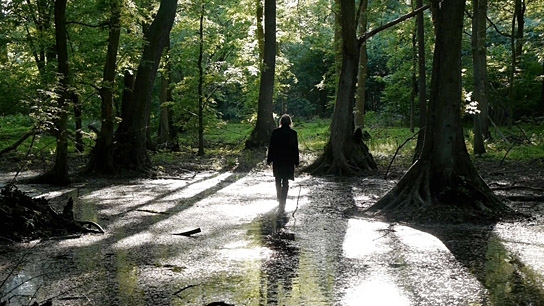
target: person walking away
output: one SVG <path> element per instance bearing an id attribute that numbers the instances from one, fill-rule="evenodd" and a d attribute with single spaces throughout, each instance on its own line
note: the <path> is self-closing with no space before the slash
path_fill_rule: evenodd
<path id="1" fill-rule="evenodd" d="M 278 128 L 274 129 L 271 135 L 270 141 L 268 149 L 267 160 L 268 166 L 272 163 L 277 195 L 281 210 L 285 207 L 289 186 L 289 180 L 294 180 L 294 167 L 299 165 L 299 160 L 298 137 L 297 132 L 291 128 L 292 124 L 292 119 L 288 114 L 284 114 L 280 119 Z"/>

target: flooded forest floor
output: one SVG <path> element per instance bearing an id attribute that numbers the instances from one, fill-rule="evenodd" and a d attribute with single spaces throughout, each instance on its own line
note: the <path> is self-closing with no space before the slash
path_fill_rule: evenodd
<path id="1" fill-rule="evenodd" d="M 75 176 L 72 184 L 64 188 L 24 183 L 24 179 L 37 174 L 31 171 L 20 173 L 15 186 L 29 196 L 46 198 L 53 211 L 61 213 L 71 197 L 75 220 L 97 223 L 104 231 L 79 234 L 57 233 L 49 237 L 14 243 L 0 241 L 0 305 L 144 305 L 434 305 L 544 305 L 544 161 L 521 162 L 507 161 L 502 164 L 484 159 L 474 160 L 481 175 L 498 196 L 514 209 L 531 216 L 527 219 L 491 224 L 458 223 L 429 225 L 387 221 L 381 217 L 360 214 L 392 188 L 407 168 L 396 165 L 384 179 L 388 160 L 373 176 L 344 178 L 310 176 L 299 172 L 292 183 L 285 208 L 278 209 L 271 170 L 260 161 L 252 165 L 241 165 L 228 161 L 190 159 L 162 164 L 147 178 L 119 178 Z M 0 188 L 4 187 L 16 174 L 8 163 L 0 171 Z"/>

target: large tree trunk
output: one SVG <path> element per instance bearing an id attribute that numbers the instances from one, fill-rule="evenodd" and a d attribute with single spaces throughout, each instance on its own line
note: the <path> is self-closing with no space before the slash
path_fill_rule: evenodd
<path id="1" fill-rule="evenodd" d="M 113 155 L 114 123 L 115 118 L 114 97 L 114 88 L 117 65 L 117 56 L 120 37 L 121 23 L 120 25 L 121 9 L 120 0 L 111 0 L 111 14 L 109 24 L 109 35 L 107 51 L 103 74 L 102 88 L 100 90 L 102 100 L 101 109 L 101 128 L 95 145 L 91 153 L 90 159 L 86 169 L 89 171 L 94 171 L 105 174 L 112 174 L 115 170 Z"/>
<path id="2" fill-rule="evenodd" d="M 147 153 L 146 145 L 147 139 L 147 127 L 150 116 L 152 93 L 158 67 L 163 50 L 168 45 L 168 38 L 174 21 L 177 4 L 177 0 L 161 0 L 161 4 L 156 16 L 145 35 L 146 42 L 136 76 L 133 93 L 133 102 L 124 111 L 122 121 L 116 132 L 116 143 L 114 153 L 115 164 L 121 168 L 138 171 L 146 171 L 151 165 Z"/>
<path id="3" fill-rule="evenodd" d="M 353 103 L 355 92 L 355 85 L 357 78 L 359 51 L 359 45 L 356 38 L 355 7 L 355 1 L 343 0 L 340 3 L 340 19 L 342 34 L 342 63 L 340 77 L 338 87 L 335 107 L 330 129 L 331 133 L 329 141 L 325 148 L 324 154 L 315 162 L 307 168 L 307 171 L 318 173 L 329 173 L 339 175 L 350 175 L 362 171 L 372 170 L 376 168 L 374 161 L 361 137 L 354 137 L 354 132 Z"/>
<path id="4" fill-rule="evenodd" d="M 169 46 L 165 51 L 165 60 L 164 71 L 161 75 L 161 82 L 159 99 L 161 104 L 160 111 L 160 116 L 158 136 L 158 143 L 165 146 L 174 151 L 180 150 L 175 140 L 176 136 L 176 131 L 173 125 L 172 114 L 172 88 L 169 86 L 172 78 L 172 66 L 169 60 Z"/>
<path id="5" fill-rule="evenodd" d="M 368 58 L 366 41 L 361 44 L 359 52 L 359 66 L 357 80 L 357 86 L 355 100 L 356 98 L 355 115 L 355 127 L 363 129 L 364 125 L 364 120 L 366 88 L 366 83 L 368 75 Z M 368 0 L 361 0 L 359 5 L 358 14 L 358 29 L 361 35 L 367 32 L 368 14 Z"/>
<path id="6" fill-rule="evenodd" d="M 484 142 L 487 132 L 488 105 L 487 84 L 486 34 L 487 0 L 473 0 L 472 36 L 472 47 L 474 79 L 474 86 L 473 101 L 478 102 L 477 111 L 474 115 L 474 139 L 473 143 L 474 149 L 474 154 L 482 154 L 486 153 Z"/>
<path id="7" fill-rule="evenodd" d="M 414 27 L 412 33 L 412 62 L 411 81 L 410 104 L 410 115 L 409 122 L 410 132 L 413 133 L 415 129 L 415 113 L 416 109 L 415 102 L 417 94 L 418 89 L 417 78 L 417 71 L 418 63 L 417 59 L 418 55 L 417 48 L 417 19 L 414 23 Z M 412 6 L 415 5 L 414 1 L 411 2 Z"/>
<path id="8" fill-rule="evenodd" d="M 70 84 L 69 79 L 69 70 L 66 27 L 65 16 L 67 0 L 56 0 L 54 10 L 55 22 L 56 45 L 58 60 L 58 67 L 59 85 L 57 90 L 58 96 L 57 103 L 59 112 L 56 114 L 55 125 L 56 149 L 55 162 L 51 170 L 36 179 L 35 182 L 46 183 L 56 185 L 66 185 L 70 183 L 67 161 L 68 159 L 67 114 L 68 110 L 67 107 L 70 94 L 68 90 Z"/>
<path id="9" fill-rule="evenodd" d="M 420 157 L 392 190 L 370 208 L 371 212 L 378 210 L 393 217 L 403 216 L 428 221 L 446 221 L 441 218 L 458 220 L 467 216 L 478 217 L 487 216 L 494 218 L 508 212 L 509 208 L 498 199 L 478 174 L 470 159 L 465 145 L 461 121 L 460 105 L 461 97 L 461 48 L 464 8 L 464 2 L 455 0 L 433 0 L 433 11 L 436 15 L 436 41 L 434 54 L 429 111 L 427 119 L 423 149 Z"/>
<path id="10" fill-rule="evenodd" d="M 509 73 L 508 103 L 508 123 L 510 126 L 513 122 L 514 118 L 513 110 L 514 100 L 516 96 L 516 88 L 515 84 L 517 67 L 520 66 L 523 42 L 524 30 L 524 23 L 525 25 L 524 16 L 526 7 L 524 0 L 515 0 L 514 5 L 514 10 L 511 25 L 511 65 Z"/>
<path id="11" fill-rule="evenodd" d="M 413 161 L 417 160 L 421 151 L 423 146 L 424 136 L 423 130 L 424 130 L 426 124 L 427 108 L 427 87 L 426 64 L 425 39 L 424 18 L 424 13 L 422 12 L 416 16 L 417 31 L 418 63 L 418 78 L 417 82 L 418 92 L 419 118 L 419 132 Z M 417 7 L 423 7 L 423 0 L 417 0 Z"/>
<path id="12" fill-rule="evenodd" d="M 274 84 L 276 57 L 276 4 L 275 0 L 265 0 L 264 13 L 264 59 L 261 68 L 261 76 L 259 94 L 258 107 L 256 125 L 253 130 L 245 145 L 246 149 L 262 147 L 268 145 L 269 140 L 271 133 L 275 126 L 273 115 L 273 104 Z"/>

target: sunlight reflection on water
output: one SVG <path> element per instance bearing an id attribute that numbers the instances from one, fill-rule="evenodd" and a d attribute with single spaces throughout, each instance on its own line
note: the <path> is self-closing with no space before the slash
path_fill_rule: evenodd
<path id="1" fill-rule="evenodd" d="M 387 223 L 357 219 L 348 219 L 348 224 L 342 248 L 344 257 L 349 258 L 363 258 L 370 255 L 377 254 L 382 254 L 391 251 L 391 246 L 385 243 L 387 242 L 380 238 L 385 235 L 388 227 Z"/>
<path id="2" fill-rule="evenodd" d="M 402 294 L 401 290 L 392 282 L 381 279 L 372 279 L 374 280 L 369 280 L 349 289 L 341 304 L 347 306 L 363 305 L 367 306 L 374 305 L 392 305 L 397 306 L 410 305 L 410 302 L 408 298 Z"/>

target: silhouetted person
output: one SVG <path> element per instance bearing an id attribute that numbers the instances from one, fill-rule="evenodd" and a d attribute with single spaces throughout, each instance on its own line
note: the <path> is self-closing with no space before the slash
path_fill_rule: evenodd
<path id="1" fill-rule="evenodd" d="M 280 210 L 282 210 L 285 206 L 289 185 L 289 180 L 294 180 L 294 168 L 299 165 L 299 160 L 298 139 L 297 132 L 291 128 L 292 122 L 291 117 L 285 113 L 281 118 L 279 123 L 280 127 L 273 130 L 270 140 L 268 151 L 267 160 L 269 166 L 272 162 L 278 201 L 280 205 Z"/>

